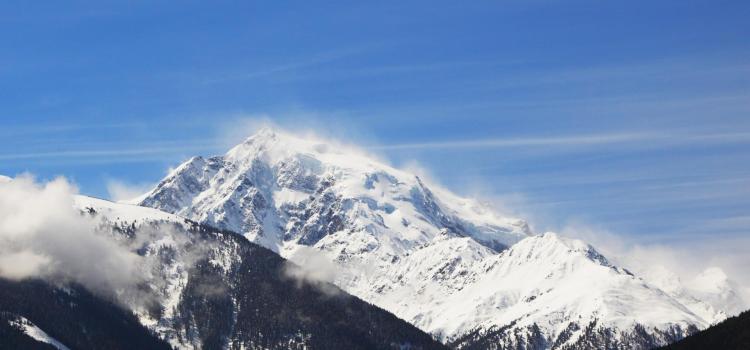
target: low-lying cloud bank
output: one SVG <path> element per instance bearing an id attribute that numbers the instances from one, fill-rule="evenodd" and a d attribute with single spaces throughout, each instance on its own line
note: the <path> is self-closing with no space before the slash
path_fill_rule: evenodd
<path id="1" fill-rule="evenodd" d="M 107 230 L 96 230 L 96 220 L 74 208 L 74 197 L 78 190 L 63 177 L 43 184 L 36 182 L 31 176 L 23 175 L 12 180 L 5 178 L 0 181 L 0 277 L 17 280 L 28 278 L 39 278 L 54 282 L 77 282 L 94 291 L 118 294 L 141 281 L 143 274 L 139 273 L 140 257 L 116 241 Z"/>

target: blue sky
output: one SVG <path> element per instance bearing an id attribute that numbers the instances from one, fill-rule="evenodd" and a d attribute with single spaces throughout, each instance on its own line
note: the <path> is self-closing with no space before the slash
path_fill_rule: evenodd
<path id="1" fill-rule="evenodd" d="M 464 194 L 479 194 L 506 209 L 530 217 L 540 229 L 559 229 L 579 223 L 648 243 L 747 240 L 750 216 L 750 1 L 521 1 L 324 3 L 236 2 L 91 2 L 49 3 L 5 2 L 0 8 L 0 174 L 31 172 L 44 180 L 61 174 L 75 181 L 83 193 L 106 197 L 108 183 L 142 185 L 157 182 L 168 168 L 190 156 L 222 153 L 250 121 L 266 118 L 287 129 L 308 128 L 371 148 L 397 164 L 419 163 L 444 185 Z"/>

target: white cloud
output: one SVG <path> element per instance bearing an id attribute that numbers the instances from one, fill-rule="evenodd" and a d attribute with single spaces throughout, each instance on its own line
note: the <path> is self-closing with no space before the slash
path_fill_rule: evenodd
<path id="1" fill-rule="evenodd" d="M 654 137 L 650 134 L 646 133 L 636 133 L 626 134 L 610 134 L 586 135 L 538 137 L 518 138 L 493 138 L 474 140 L 439 141 L 433 142 L 396 144 L 376 147 L 376 148 L 388 150 L 411 149 L 444 149 L 467 148 L 488 148 L 511 147 L 538 146 L 556 146 L 589 145 L 606 144 L 630 142 L 647 139 Z"/>
<path id="2" fill-rule="evenodd" d="M 582 135 L 552 135 L 544 137 L 504 138 L 492 138 L 469 140 L 436 141 L 432 142 L 395 144 L 371 147 L 373 149 L 387 150 L 430 149 L 490 148 L 537 147 L 572 147 L 614 145 L 629 145 L 639 147 L 669 147 L 687 144 L 708 144 L 745 143 L 750 141 L 750 133 L 685 134 L 674 134 L 663 132 L 636 132 L 632 133 L 606 133 Z"/>
<path id="3" fill-rule="evenodd" d="M 299 287 L 304 283 L 312 285 L 329 295 L 336 295 L 340 293 L 340 290 L 331 284 L 339 271 L 335 264 L 321 252 L 313 248 L 305 247 L 299 247 L 285 264 L 283 271 L 285 277 L 293 279 L 297 281 Z"/>
<path id="4" fill-rule="evenodd" d="M 44 256 L 36 254 L 30 251 L 22 250 L 24 251 L 8 252 L 4 252 L 0 253 L 0 276 L 14 280 L 18 280 L 33 276 L 38 275 L 45 265 L 50 264 L 50 259 Z"/>
<path id="5" fill-rule="evenodd" d="M 153 183 L 130 184 L 119 180 L 111 179 L 108 180 L 106 185 L 110 200 L 118 202 L 123 201 L 130 201 L 146 193 L 154 187 Z"/>
<path id="6" fill-rule="evenodd" d="M 10 181 L 0 181 L 0 276 L 11 279 L 40 278 L 56 282 L 75 281 L 94 291 L 110 293 L 117 293 L 141 281 L 138 271 L 140 257 L 121 245 L 107 233 L 97 230 L 93 219 L 74 209 L 73 196 L 78 190 L 62 177 L 44 184 L 37 184 L 32 177 L 25 175 Z"/>
<path id="7" fill-rule="evenodd" d="M 334 49 L 317 53 L 318 54 L 306 55 L 296 60 L 290 61 L 286 63 L 269 66 L 253 71 L 238 71 L 226 74 L 218 77 L 212 77 L 203 81 L 207 84 L 212 84 L 230 81 L 245 80 L 250 80 L 269 77 L 284 73 L 292 72 L 329 63 L 364 53 L 378 47 L 378 45 L 362 46 Z"/>
<path id="8" fill-rule="evenodd" d="M 153 141 L 146 145 L 98 143 L 94 145 L 78 146 L 80 149 L 52 150 L 37 152 L 21 152 L 0 154 L 0 160 L 16 161 L 21 160 L 58 160 L 63 159 L 67 162 L 96 159 L 102 162 L 124 162 L 136 160 L 147 160 L 168 158 L 191 153 L 217 149 L 219 146 L 212 140 L 199 140 L 162 141 Z"/>
<path id="9" fill-rule="evenodd" d="M 645 276 L 649 274 L 651 270 L 663 268 L 675 274 L 684 282 L 690 282 L 697 276 L 708 269 L 718 267 L 734 282 L 739 286 L 737 292 L 741 293 L 746 304 L 750 304 L 750 271 L 745 267 L 750 266 L 750 254 L 746 254 L 750 246 L 750 236 L 740 236 L 733 238 L 723 237 L 719 239 L 687 239 L 670 243 L 646 244 L 638 242 L 637 238 L 623 236 L 611 232 L 601 227 L 594 227 L 579 223 L 571 223 L 561 231 L 564 235 L 584 240 L 593 246 L 615 264 L 629 269 L 640 275 Z"/>
<path id="10" fill-rule="evenodd" d="M 250 115 L 246 114 L 239 114 L 222 123 L 216 125 L 215 135 L 216 143 L 224 145 L 226 150 L 243 142 L 263 129 L 269 129 L 278 134 L 286 135 L 316 142 L 347 154 L 363 156 L 376 160 L 384 164 L 389 164 L 388 160 L 371 148 L 360 146 L 369 143 L 372 137 L 366 132 L 342 121 L 332 122 L 323 118 L 315 112 L 303 111 L 293 111 L 293 112 L 278 114 L 273 117 L 265 114 Z"/>

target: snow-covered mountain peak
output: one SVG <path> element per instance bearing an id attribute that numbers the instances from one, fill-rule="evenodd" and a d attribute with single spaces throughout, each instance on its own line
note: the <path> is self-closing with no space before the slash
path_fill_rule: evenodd
<path id="1" fill-rule="evenodd" d="M 241 233 L 250 239 L 277 251 L 289 240 L 311 246 L 330 234 L 350 235 L 354 232 L 366 233 L 374 241 L 370 248 L 392 253 L 400 253 L 412 246 L 425 244 L 436 237 L 444 229 L 453 235 L 470 237 L 495 250 L 502 249 L 531 234 L 524 220 L 500 216 L 479 201 L 461 197 L 424 181 L 415 175 L 395 168 L 357 149 L 312 137 L 307 138 L 265 128 L 221 156 L 208 158 L 194 157 L 173 170 L 156 188 L 142 197 L 139 203 Z"/>
<path id="2" fill-rule="evenodd" d="M 302 136 L 268 127 L 264 127 L 241 143 L 229 150 L 223 158 L 227 161 L 238 164 L 261 160 L 272 165 L 277 165 L 292 161 L 297 161 L 309 167 L 335 167 L 352 171 L 364 172 L 382 170 L 392 174 L 397 177 L 413 177 L 413 175 L 399 170 L 389 165 L 378 157 L 352 145 L 310 134 Z"/>
<path id="3" fill-rule="evenodd" d="M 580 240 L 565 238 L 553 233 L 547 233 L 522 240 L 501 253 L 484 255 L 473 259 L 465 252 L 450 253 L 445 249 L 443 256 L 452 256 L 448 260 L 435 257 L 436 275 L 431 275 L 433 268 L 420 273 L 421 279 L 432 279 L 455 275 L 464 277 L 450 283 L 440 282 L 454 288 L 444 288 L 444 299 L 437 301 L 432 295 L 425 292 L 424 299 L 421 291 L 436 288 L 427 282 L 419 283 L 410 297 L 431 306 L 413 315 L 403 312 L 405 318 L 449 341 L 456 341 L 455 335 L 474 334 L 478 337 L 497 336 L 500 343 L 515 338 L 507 348 L 523 348 L 522 344 L 534 338 L 548 344 L 541 348 L 551 348 L 553 343 L 564 341 L 573 343 L 590 336 L 584 328 L 595 327 L 603 332 L 623 333 L 615 337 L 628 337 L 627 333 L 638 327 L 644 327 L 650 332 L 672 331 L 685 332 L 692 327 L 704 327 L 709 323 L 668 295 L 624 269 L 613 265 L 591 246 Z M 419 262 L 410 262 L 418 268 L 432 257 L 419 254 L 416 258 Z"/>
<path id="4" fill-rule="evenodd" d="M 563 237 L 553 232 L 548 232 L 542 235 L 530 237 L 511 247 L 505 254 L 511 256 L 516 255 L 525 256 L 527 260 L 533 260 L 542 261 L 546 263 L 560 263 L 576 259 L 586 259 L 600 265 L 609 267 L 612 266 L 603 255 L 600 254 L 595 248 L 581 240 Z"/>
<path id="5" fill-rule="evenodd" d="M 535 236 L 523 220 L 505 217 L 473 199 L 464 198 L 377 159 L 356 148 L 313 137 L 303 137 L 276 130 L 263 129 L 221 156 L 191 159 L 175 169 L 138 203 L 220 228 L 236 232 L 290 259 L 315 254 L 314 261 L 329 261 L 325 266 L 307 266 L 314 269 L 333 269 L 334 283 L 348 292 L 385 309 L 444 340 L 457 342 L 461 336 L 497 338 L 509 348 L 521 348 L 525 342 L 540 341 L 549 349 L 557 342 L 569 343 L 607 337 L 598 341 L 618 340 L 621 348 L 654 346 L 682 336 L 723 316 L 697 299 L 681 299 L 681 294 L 667 293 L 626 270 L 616 266 L 585 242 L 549 233 Z"/>

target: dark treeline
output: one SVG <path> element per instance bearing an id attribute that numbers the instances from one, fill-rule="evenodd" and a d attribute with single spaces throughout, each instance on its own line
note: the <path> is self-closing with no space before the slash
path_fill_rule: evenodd
<path id="1" fill-rule="evenodd" d="M 662 348 L 664 350 L 694 350 L 711 349 L 734 350 L 745 350 L 750 349 L 750 311 L 746 311 L 737 316 L 729 318 L 707 329 L 687 337 L 680 341 Z"/>

